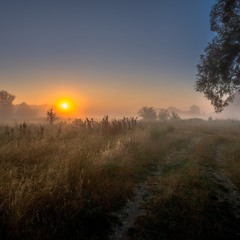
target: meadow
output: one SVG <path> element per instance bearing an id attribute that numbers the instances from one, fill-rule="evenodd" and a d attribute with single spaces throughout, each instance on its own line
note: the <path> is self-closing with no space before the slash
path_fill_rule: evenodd
<path id="1" fill-rule="evenodd" d="M 71 239 L 132 239 L 239 239 L 240 207 L 240 125 L 238 121 L 217 120 L 207 121 L 195 119 L 173 121 L 141 122 L 134 118 L 126 118 L 119 120 L 110 120 L 105 116 L 100 122 L 93 119 L 77 120 L 70 123 L 61 122 L 54 124 L 32 124 L 27 122 L 3 124 L 0 127 L 0 239 Z M 137 205 L 134 211 L 129 211 L 126 207 L 129 203 Z M 133 224 L 124 227 L 124 220 L 126 223 L 132 214 Z"/>

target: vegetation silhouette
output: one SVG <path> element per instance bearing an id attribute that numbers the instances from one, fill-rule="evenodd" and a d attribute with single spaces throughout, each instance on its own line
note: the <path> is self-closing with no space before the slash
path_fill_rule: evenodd
<path id="1" fill-rule="evenodd" d="M 160 109 L 160 110 L 158 113 L 157 110 L 152 107 L 143 106 L 138 112 L 139 116 L 142 117 L 143 121 L 158 121 L 156 120 L 165 121 L 169 120 L 176 121 L 181 119 L 181 117 L 174 111 L 170 111 L 166 109 Z"/>
<path id="2" fill-rule="evenodd" d="M 53 124 L 58 118 L 57 119 L 57 115 L 52 106 L 47 112 L 46 114 L 47 116 L 47 122 L 49 122 L 49 124 Z"/>
<path id="3" fill-rule="evenodd" d="M 196 115 L 200 116 L 199 115 L 201 114 L 200 109 L 198 106 L 194 105 L 192 105 L 189 110 L 189 114 Z"/>
<path id="4" fill-rule="evenodd" d="M 204 54 L 200 56 L 200 62 L 197 66 L 198 73 L 197 74 L 197 80 L 195 86 L 195 90 L 204 94 L 207 99 L 211 101 L 211 103 L 214 107 L 216 112 L 220 112 L 233 101 L 236 93 L 240 91 L 240 17 L 240 0 L 218 0 L 211 10 L 210 21 L 211 30 L 214 34 L 213 38 L 206 48 Z"/>
<path id="5" fill-rule="evenodd" d="M 0 93 L 0 115 L 2 118 L 6 118 L 10 116 L 13 112 L 13 102 L 15 98 L 15 96 L 11 94 L 4 90 L 1 90 Z"/>
<path id="6" fill-rule="evenodd" d="M 169 111 L 166 109 L 160 109 L 160 112 L 158 114 L 158 119 L 161 121 L 165 121 L 169 119 L 170 119 L 171 115 Z"/>
<path id="7" fill-rule="evenodd" d="M 157 114 L 156 110 L 152 107 L 143 106 L 138 112 L 139 116 L 142 117 L 144 121 L 153 121 L 157 120 Z"/>

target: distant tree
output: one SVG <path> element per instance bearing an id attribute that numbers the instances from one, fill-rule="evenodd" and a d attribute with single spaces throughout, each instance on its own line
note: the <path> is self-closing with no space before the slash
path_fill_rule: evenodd
<path id="1" fill-rule="evenodd" d="M 15 96 L 11 94 L 4 90 L 1 90 L 0 93 L 0 105 L 2 106 L 7 105 L 11 105 L 15 98 Z"/>
<path id="2" fill-rule="evenodd" d="M 172 111 L 170 119 L 174 121 L 179 120 L 181 119 L 179 115 L 177 113 L 173 112 Z"/>
<path id="3" fill-rule="evenodd" d="M 189 110 L 189 113 L 193 115 L 200 115 L 201 114 L 200 109 L 198 106 L 194 105 L 192 105 Z"/>
<path id="4" fill-rule="evenodd" d="M 52 124 L 57 120 L 57 116 L 52 107 L 47 111 L 47 115 L 46 113 L 47 117 L 47 121 L 51 124 Z"/>
<path id="5" fill-rule="evenodd" d="M 197 79 L 195 87 L 196 91 L 204 93 L 205 97 L 210 100 L 215 109 L 216 112 L 220 112 L 233 101 L 233 99 L 237 92 L 240 92 L 240 0 L 218 0 L 216 4 L 213 7 L 210 14 L 210 21 L 211 31 L 215 33 L 214 37 L 205 50 L 205 54 L 200 56 L 200 62 L 197 66 L 198 71 L 197 75 Z"/>
<path id="6" fill-rule="evenodd" d="M 142 120 L 151 121 L 156 120 L 157 118 L 157 114 L 156 110 L 152 107 L 143 106 L 138 112 L 138 115 L 144 119 Z"/>
<path id="7" fill-rule="evenodd" d="M 12 104 L 15 98 L 15 96 L 11 94 L 4 90 L 1 90 L 0 93 L 0 113 L 1 117 L 9 117 L 12 113 L 13 108 L 13 104 Z"/>
<path id="8" fill-rule="evenodd" d="M 160 112 L 158 114 L 158 119 L 161 121 L 165 121 L 169 119 L 170 119 L 171 115 L 169 111 L 166 109 L 160 109 Z"/>

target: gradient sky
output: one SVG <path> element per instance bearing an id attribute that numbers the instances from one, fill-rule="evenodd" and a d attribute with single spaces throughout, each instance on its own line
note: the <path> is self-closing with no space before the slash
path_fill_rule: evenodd
<path id="1" fill-rule="evenodd" d="M 26 102 L 30 104 L 50 104 L 62 97 L 70 97 L 77 103 L 81 112 L 88 114 L 114 114 L 119 113 L 129 115 L 136 113 L 139 108 L 144 105 L 159 107 L 175 106 L 186 110 L 193 104 L 199 105 L 204 112 L 212 111 L 210 105 L 201 94 L 194 92 L 196 68 L 200 55 L 211 39 L 212 34 L 209 28 L 209 12 L 215 0 L 77 0 L 20 0 L 0 1 L 0 88 L 16 95 L 15 103 Z"/>

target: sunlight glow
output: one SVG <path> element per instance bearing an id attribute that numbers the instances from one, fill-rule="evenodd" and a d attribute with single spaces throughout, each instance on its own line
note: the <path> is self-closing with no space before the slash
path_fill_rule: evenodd
<path id="1" fill-rule="evenodd" d="M 57 108 L 57 110 L 61 113 L 65 114 L 69 114 L 73 113 L 74 109 L 74 105 L 72 100 L 68 98 L 63 98 L 59 100 L 58 100 L 56 104 Z"/>
<path id="2" fill-rule="evenodd" d="M 64 102 L 61 104 L 61 107 L 64 109 L 68 109 L 69 107 L 68 103 Z"/>

